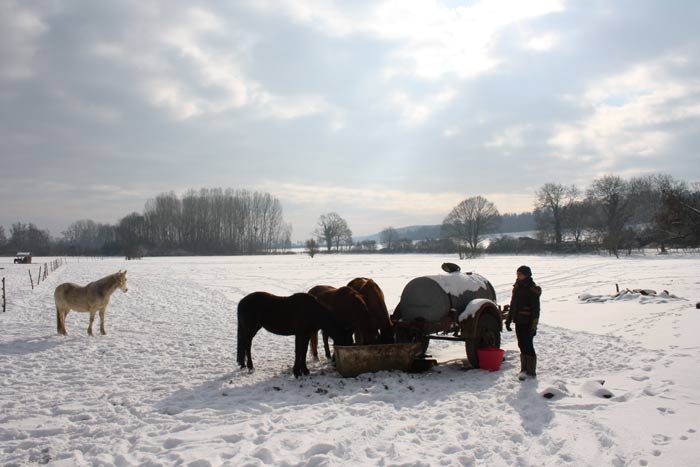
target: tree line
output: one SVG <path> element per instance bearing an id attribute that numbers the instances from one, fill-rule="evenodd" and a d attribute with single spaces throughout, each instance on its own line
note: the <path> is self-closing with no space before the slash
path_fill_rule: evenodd
<path id="1" fill-rule="evenodd" d="M 627 179 L 614 175 L 607 175 L 594 180 L 590 186 L 582 190 L 576 187 L 555 183 L 546 183 L 536 193 L 535 212 L 539 240 L 552 251 L 577 251 L 601 249 L 615 256 L 625 253 L 630 254 L 632 250 L 653 247 L 664 253 L 669 248 L 696 248 L 700 246 L 700 183 L 691 184 L 664 174 L 655 174 Z"/>
<path id="2" fill-rule="evenodd" d="M 656 248 L 663 253 L 669 248 L 700 248 L 700 183 L 690 183 L 662 174 L 627 179 L 612 174 L 599 177 L 584 189 L 553 182 L 546 183 L 536 190 L 533 213 L 501 214 L 494 203 L 481 196 L 470 197 L 457 204 L 446 216 L 437 230 L 430 227 L 423 232 L 435 232 L 434 236 L 417 240 L 407 237 L 411 229 L 383 228 L 377 240 L 353 241 L 353 234 L 348 222 L 335 211 L 321 215 L 311 238 L 306 241 L 306 251 L 312 256 L 319 252 L 371 253 L 376 252 L 401 253 L 457 253 L 463 257 L 487 253 L 585 252 L 604 251 L 612 255 L 629 254 L 635 249 Z M 117 224 L 104 224 L 84 219 L 72 223 L 58 240 L 52 240 L 48 232 L 33 225 L 17 222 L 10 227 L 8 236 L 0 225 L 0 253 L 30 251 L 36 255 L 62 254 L 77 255 L 124 255 L 138 257 L 144 255 L 235 254 L 269 254 L 291 247 L 291 225 L 284 223 L 281 201 L 268 193 L 216 188 L 188 191 L 180 197 L 173 192 L 163 193 L 147 201 L 142 213 L 135 212 L 123 217 Z M 510 230 L 531 226 L 534 217 L 536 236 L 494 235 L 505 223 Z"/>
<path id="3" fill-rule="evenodd" d="M 129 257 L 148 255 L 224 254 L 228 255 L 247 254 L 269 254 L 291 246 L 291 225 L 284 222 L 282 205 L 278 199 L 268 193 L 252 191 L 215 188 L 190 190 L 180 197 L 173 192 L 159 194 L 146 202 L 142 213 L 134 212 L 127 215 L 114 224 L 101 224 L 88 219 L 73 222 L 59 239 L 52 241 L 47 231 L 42 231 L 32 224 L 14 223 L 10 230 L 10 239 L 6 238 L 4 229 L 0 226 L 0 251 L 7 253 L 27 250 L 36 255 L 60 254 L 77 255 L 125 255 Z"/>
<path id="4" fill-rule="evenodd" d="M 665 253 L 668 248 L 687 249 L 700 247 L 700 183 L 688 183 L 663 174 L 656 174 L 628 179 L 615 175 L 606 175 L 596 179 L 584 189 L 559 183 L 546 183 L 536 191 L 533 213 L 501 215 L 494 203 L 481 196 L 467 198 L 454 207 L 445 217 L 439 231 L 434 237 L 415 241 L 401 234 L 407 230 L 387 227 L 380 232 L 379 242 L 345 243 L 347 252 L 377 252 L 400 253 L 414 252 L 437 253 L 458 253 L 462 258 L 484 253 L 536 253 L 549 252 L 570 253 L 603 251 L 615 256 L 631 254 L 634 249 L 657 248 L 660 253 Z M 535 235 L 517 237 L 506 235 L 494 236 L 505 221 L 509 226 L 528 226 L 528 221 L 534 216 Z M 320 245 L 324 243 L 323 224 L 320 220 L 316 234 Z M 484 240 L 490 236 L 488 246 Z"/>

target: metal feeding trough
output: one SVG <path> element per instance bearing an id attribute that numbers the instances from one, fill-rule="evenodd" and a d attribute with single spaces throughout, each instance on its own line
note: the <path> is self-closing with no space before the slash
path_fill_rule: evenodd
<path id="1" fill-rule="evenodd" d="M 403 343 L 399 344 L 366 345 L 352 346 L 334 346 L 336 370 L 344 377 L 353 377 L 363 373 L 391 370 L 400 370 L 407 371 L 411 369 L 415 359 L 423 353 L 423 347 L 421 343 Z"/>

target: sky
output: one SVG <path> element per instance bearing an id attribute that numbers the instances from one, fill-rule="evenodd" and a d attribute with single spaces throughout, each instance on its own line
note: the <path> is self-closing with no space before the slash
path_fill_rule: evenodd
<path id="1" fill-rule="evenodd" d="M 185 192 L 188 188 L 225 187 L 267 191 L 280 198 L 295 241 L 310 237 L 320 213 L 335 211 L 345 218 L 356 235 L 372 234 L 386 227 L 439 223 L 458 202 L 482 194 L 504 212 L 531 211 L 536 188 L 549 181 L 584 187 L 598 176 L 612 173 L 626 177 L 662 172 L 691 182 L 700 179 L 700 1 L 614 1 L 518 0 L 442 1 L 383 0 L 342 2 L 309 0 L 193 1 L 119 1 L 0 0 L 0 225 L 30 221 L 58 236 L 70 222 L 84 218 L 113 223 L 130 212 L 142 211 L 146 200 L 166 191 Z"/>

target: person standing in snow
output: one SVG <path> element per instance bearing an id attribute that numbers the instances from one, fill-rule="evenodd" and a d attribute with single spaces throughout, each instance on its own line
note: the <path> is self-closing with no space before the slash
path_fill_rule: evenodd
<path id="1" fill-rule="evenodd" d="M 517 339 L 520 350 L 521 371 L 517 377 L 523 381 L 527 376 L 536 377 L 536 355 L 533 340 L 536 335 L 540 314 L 540 304 L 541 288 L 535 284 L 532 278 L 532 272 L 529 266 L 522 266 L 517 269 L 517 279 L 514 286 L 506 320 L 506 331 L 511 331 L 511 323 L 515 322 Z"/>

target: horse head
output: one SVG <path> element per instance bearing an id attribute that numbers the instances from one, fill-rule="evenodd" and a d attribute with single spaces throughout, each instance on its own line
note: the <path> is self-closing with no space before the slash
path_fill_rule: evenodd
<path id="1" fill-rule="evenodd" d="M 376 343 L 376 333 L 373 327 L 370 312 L 367 303 L 360 293 L 348 287 L 338 289 L 339 298 L 344 303 L 347 314 L 353 324 L 357 344 L 367 345 Z"/>
<path id="2" fill-rule="evenodd" d="M 375 329 L 379 329 L 380 335 L 379 341 L 384 344 L 389 343 L 393 343 L 394 339 L 393 334 L 393 325 L 386 305 L 384 293 L 376 282 L 371 279 L 367 279 L 362 286 L 359 292 L 366 301 L 371 316 L 371 320 Z"/>
<path id="3" fill-rule="evenodd" d="M 126 274 L 128 274 L 126 270 L 122 272 L 121 269 L 117 274 L 118 287 L 125 293 L 128 292 L 127 278 Z"/>
<path id="4" fill-rule="evenodd" d="M 349 326 L 346 322 L 339 320 L 337 316 L 332 311 L 319 301 L 315 301 L 321 311 L 318 315 L 320 322 L 320 328 L 326 332 L 329 337 L 333 339 L 334 344 L 342 346 L 353 345 L 353 328 Z"/>

